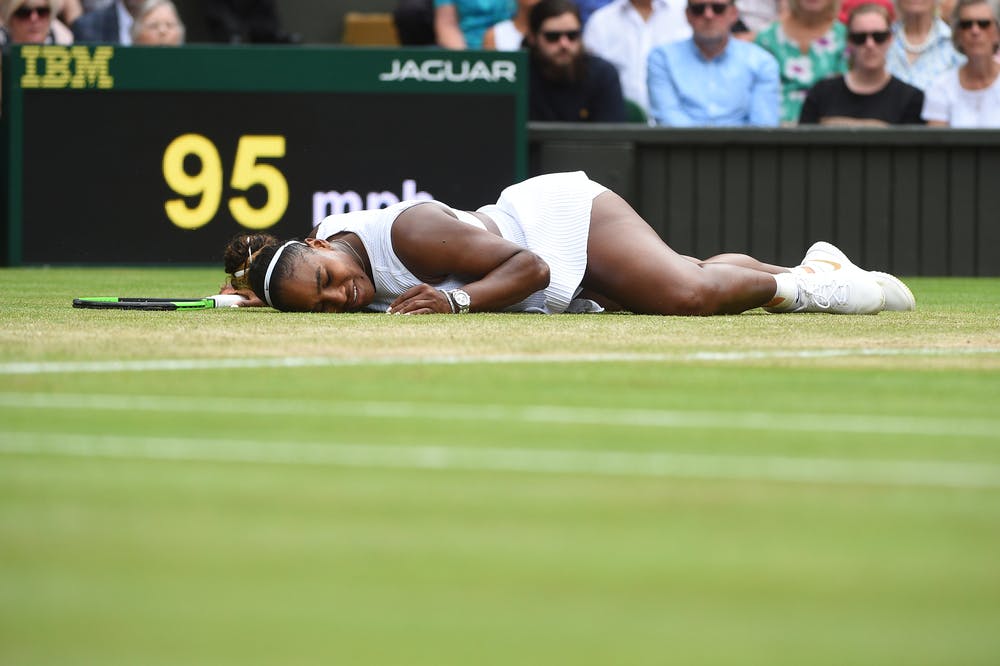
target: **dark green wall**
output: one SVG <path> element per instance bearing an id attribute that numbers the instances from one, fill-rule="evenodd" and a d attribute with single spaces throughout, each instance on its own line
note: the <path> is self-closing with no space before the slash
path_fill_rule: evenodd
<path id="1" fill-rule="evenodd" d="M 798 261 L 807 245 L 820 238 L 836 243 L 861 264 L 906 275 L 1000 276 L 1000 132 L 919 128 L 874 130 L 826 129 L 724 130 L 533 124 L 529 129 L 531 173 L 581 169 L 624 196 L 677 252 L 703 257 L 727 251 L 748 252 L 762 259 L 787 264 Z"/>

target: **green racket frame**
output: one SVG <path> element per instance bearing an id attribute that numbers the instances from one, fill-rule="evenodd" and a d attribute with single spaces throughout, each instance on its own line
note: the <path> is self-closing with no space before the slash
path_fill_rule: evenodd
<path id="1" fill-rule="evenodd" d="M 206 309 L 216 308 L 216 302 L 211 298 L 157 298 L 135 297 L 89 297 L 87 298 L 74 298 L 73 303 L 73 308 L 162 311 Z"/>

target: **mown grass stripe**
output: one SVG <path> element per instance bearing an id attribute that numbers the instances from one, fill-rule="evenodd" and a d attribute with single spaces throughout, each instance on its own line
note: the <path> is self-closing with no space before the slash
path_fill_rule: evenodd
<path id="1" fill-rule="evenodd" d="M 700 479 L 979 489 L 1000 488 L 1000 465 L 938 461 L 899 461 L 686 454 L 417 446 L 354 445 L 280 441 L 262 442 L 209 439 L 112 436 L 18 432 L 0 432 L 0 454 L 195 462 L 226 462 L 299 465 L 317 465 L 414 470 L 441 470 Z"/>
<path id="2" fill-rule="evenodd" d="M 680 429 L 687 428 L 722 430 L 785 431 L 813 433 L 834 433 L 1000 439 L 1000 418 L 939 417 L 845 413 L 803 413 L 707 410 L 671 410 L 541 405 L 524 406 L 514 405 L 432 402 L 256 399 L 241 397 L 238 401 L 227 398 L 113 394 L 25 393 L 0 393 L 0 408 L 52 410 L 137 411 L 189 414 L 264 414 L 294 416 L 326 415 L 377 419 L 494 421 L 499 423 L 526 422 L 551 424 Z"/>
<path id="3" fill-rule="evenodd" d="M 300 357 L 219 358 L 213 359 L 171 359 L 88 361 L 52 361 L 0 363 L 0 375 L 16 375 L 206 370 L 399 365 L 433 365 L 531 363 L 675 362 L 739 362 L 765 360 L 842 358 L 863 357 L 953 357 L 987 355 L 1000 355 L 1000 348 L 903 348 L 889 349 L 873 348 L 794 350 L 757 350 L 730 352 L 702 351 L 669 354 L 647 353 L 557 354 L 524 354 L 441 356 L 392 356 L 376 358 Z"/>

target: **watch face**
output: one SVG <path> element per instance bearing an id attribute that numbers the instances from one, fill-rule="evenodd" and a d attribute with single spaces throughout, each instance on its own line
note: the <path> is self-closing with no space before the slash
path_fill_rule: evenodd
<path id="1" fill-rule="evenodd" d="M 468 294 L 462 290 L 454 290 L 453 295 L 454 299 L 457 305 L 461 307 L 466 307 L 470 305 L 471 300 Z"/>

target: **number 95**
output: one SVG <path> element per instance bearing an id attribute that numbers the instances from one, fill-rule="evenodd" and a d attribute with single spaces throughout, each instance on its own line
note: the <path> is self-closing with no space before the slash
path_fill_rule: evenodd
<path id="1" fill-rule="evenodd" d="M 165 181 L 172 190 L 184 197 L 201 197 L 196 206 L 190 209 L 184 199 L 171 199 L 164 204 L 167 217 L 177 226 L 186 229 L 197 229 L 212 220 L 217 213 L 223 195 L 223 173 L 222 160 L 216 147 L 211 140 L 199 134 L 184 134 L 171 141 L 163 154 L 162 169 Z M 266 203 L 260 208 L 251 207 L 245 196 L 230 197 L 228 204 L 232 217 L 241 225 L 250 229 L 264 229 L 278 222 L 287 209 L 289 196 L 288 184 L 282 173 L 274 165 L 258 162 L 258 158 L 280 158 L 285 156 L 285 136 L 240 136 L 234 161 L 230 186 L 235 190 L 245 191 L 256 185 L 262 185 L 267 192 Z M 187 155 L 193 155 L 200 161 L 201 169 L 191 175 L 183 168 Z"/>

